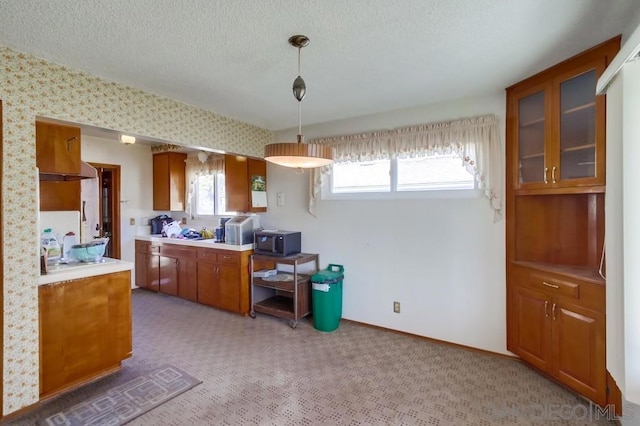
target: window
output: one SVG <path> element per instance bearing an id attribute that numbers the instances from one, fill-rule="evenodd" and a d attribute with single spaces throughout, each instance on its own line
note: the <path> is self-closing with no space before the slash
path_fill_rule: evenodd
<path id="1" fill-rule="evenodd" d="M 472 174 L 468 172 L 460 158 L 453 154 L 443 154 L 412 158 L 394 158 L 390 160 L 382 160 L 342 163 L 333 164 L 333 171 L 330 181 L 330 192 L 334 194 L 357 193 L 385 193 L 419 191 L 476 189 L 475 182 Z"/>
<path id="2" fill-rule="evenodd" d="M 225 177 L 223 173 L 200 175 L 195 178 L 193 191 L 192 204 L 192 213 L 196 216 L 202 216 L 225 215 L 234 214 L 225 211 L 226 204 L 225 197 Z"/>

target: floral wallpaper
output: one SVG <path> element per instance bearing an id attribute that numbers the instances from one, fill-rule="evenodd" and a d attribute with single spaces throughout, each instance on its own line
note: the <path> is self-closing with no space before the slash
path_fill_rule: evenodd
<path id="1" fill-rule="evenodd" d="M 273 132 L 188 105 L 109 81 L 0 46 L 0 98 L 3 102 L 4 128 L 3 183 L 4 221 L 2 225 L 5 258 L 2 263 L 4 270 L 4 314 L 3 415 L 38 402 L 39 396 L 38 280 L 39 268 L 37 228 L 38 200 L 36 196 L 37 180 L 35 169 L 35 117 L 46 117 L 138 134 L 174 142 L 214 148 L 243 155 L 261 157 L 265 144 L 273 140 Z M 15 238 L 33 234 L 33 238 Z"/>

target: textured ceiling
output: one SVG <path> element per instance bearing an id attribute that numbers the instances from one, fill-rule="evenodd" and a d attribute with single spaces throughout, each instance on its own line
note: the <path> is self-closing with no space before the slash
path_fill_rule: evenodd
<path id="1" fill-rule="evenodd" d="M 312 42 L 302 50 L 302 74 L 309 90 L 302 106 L 302 124 L 318 123 L 432 103 L 501 89 L 581 51 L 627 30 L 638 15 L 638 0 L 214 0 L 0 0 L 0 43 L 19 51 L 35 54 L 48 60 L 274 130 L 297 126 L 297 104 L 290 89 L 297 72 L 297 50 L 286 43 L 290 34 L 306 34 Z"/>

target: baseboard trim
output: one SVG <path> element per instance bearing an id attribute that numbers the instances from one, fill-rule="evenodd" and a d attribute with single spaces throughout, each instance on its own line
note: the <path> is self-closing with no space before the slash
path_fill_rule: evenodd
<path id="1" fill-rule="evenodd" d="M 406 332 L 385 327 L 370 324 L 348 319 L 343 318 L 342 321 L 348 322 L 374 329 L 391 332 L 409 337 L 416 338 L 434 343 L 441 344 L 475 352 L 499 357 L 520 362 L 522 362 L 520 358 L 514 355 L 509 355 L 473 347 L 442 340 Z"/>

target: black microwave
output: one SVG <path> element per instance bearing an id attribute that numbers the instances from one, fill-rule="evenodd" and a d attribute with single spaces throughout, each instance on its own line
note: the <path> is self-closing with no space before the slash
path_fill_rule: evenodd
<path id="1" fill-rule="evenodd" d="M 257 231 L 254 235 L 254 253 L 275 256 L 287 256 L 300 253 L 301 251 L 301 232 L 283 231 Z"/>

